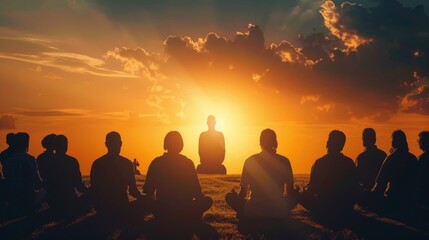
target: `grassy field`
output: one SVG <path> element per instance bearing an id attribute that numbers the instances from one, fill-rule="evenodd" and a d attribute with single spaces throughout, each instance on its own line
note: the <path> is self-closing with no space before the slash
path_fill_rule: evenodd
<path id="1" fill-rule="evenodd" d="M 423 220 L 407 222 L 379 216 L 356 207 L 357 215 L 350 223 L 344 223 L 342 227 L 329 227 L 312 220 L 307 211 L 299 205 L 293 210 L 291 219 L 282 223 L 261 227 L 257 226 L 239 227 L 234 213 L 226 204 L 224 200 L 225 194 L 234 188 L 238 191 L 239 183 L 239 175 L 216 176 L 201 175 L 200 180 L 204 193 L 214 199 L 214 206 L 204 215 L 203 220 L 210 233 L 205 235 L 198 232 L 186 236 L 192 239 L 216 238 L 221 239 L 351 239 L 429 239 L 429 229 L 428 218 L 426 214 Z M 152 239 L 159 235 L 147 235 L 144 229 L 137 233 L 131 234 L 123 229 L 108 229 L 102 234 L 94 233 L 94 210 L 87 214 L 71 220 L 59 220 L 53 221 L 39 216 L 37 221 L 33 218 L 20 219 L 0 225 L 0 239 Z M 308 175 L 295 175 L 296 184 L 302 187 L 308 182 Z M 144 177 L 138 176 L 137 180 L 140 188 L 144 182 Z M 144 219 L 150 222 L 150 216 Z M 167 228 L 160 231 L 168 232 Z M 89 178 L 85 177 L 86 183 Z"/>

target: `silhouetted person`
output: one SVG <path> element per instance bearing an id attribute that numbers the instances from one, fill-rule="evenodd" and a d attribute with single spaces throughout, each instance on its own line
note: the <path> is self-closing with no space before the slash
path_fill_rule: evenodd
<path id="1" fill-rule="evenodd" d="M 4 212 L 3 208 L 6 207 L 7 196 L 6 195 L 5 182 L 3 178 L 3 166 L 4 162 L 13 152 L 13 147 L 14 133 L 8 133 L 6 136 L 6 143 L 8 146 L 8 148 L 1 152 L 0 155 L 0 165 L 2 169 L 1 168 L 0 175 L 0 218 L 4 217 Z"/>
<path id="2" fill-rule="evenodd" d="M 367 128 L 363 130 L 362 136 L 363 144 L 365 148 L 364 152 L 358 155 L 356 160 L 357 174 L 359 186 L 362 191 L 371 190 L 375 184 L 375 180 L 381 167 L 381 166 L 387 155 L 385 152 L 377 148 L 376 144 L 376 133 L 374 129 L 370 128 Z"/>
<path id="3" fill-rule="evenodd" d="M 376 180 L 376 183 L 372 191 L 380 198 L 384 199 L 380 206 L 380 210 L 391 211 L 400 211 L 408 209 L 413 206 L 415 199 L 415 184 L 418 160 L 414 155 L 410 153 L 405 133 L 401 130 L 395 130 L 392 134 L 392 152 L 384 161 Z"/>
<path id="4" fill-rule="evenodd" d="M 197 172 L 201 174 L 226 174 L 226 169 L 222 163 L 223 163 L 225 156 L 225 143 L 224 136 L 222 132 L 216 131 L 215 127 L 216 125 L 216 120 L 214 116 L 210 115 L 207 120 L 208 131 L 201 133 L 199 139 L 199 153 L 201 165 L 200 163 L 197 167 Z"/>
<path id="5" fill-rule="evenodd" d="M 162 221 L 191 221 L 200 220 L 204 212 L 210 208 L 213 202 L 211 198 L 203 195 L 195 167 L 193 162 L 185 156 L 180 154 L 184 145 L 183 140 L 179 132 L 175 131 L 171 131 L 165 136 L 163 149 L 167 151 L 161 156 L 154 159 L 149 166 L 146 177 L 146 181 L 143 187 L 144 193 L 150 196 L 154 196 L 156 200 L 154 204 L 153 211 L 156 218 Z"/>
<path id="6" fill-rule="evenodd" d="M 44 176 L 43 180 L 44 186 L 47 191 L 47 201 L 52 210 L 58 214 L 64 214 L 68 216 L 73 214 L 80 213 L 89 203 L 87 195 L 83 195 L 79 198 L 76 192 L 85 193 L 87 192 L 87 188 L 82 181 L 82 177 L 77 159 L 66 154 L 68 149 L 68 139 L 63 135 L 55 136 L 54 143 L 49 143 L 55 145 L 55 154 L 46 159 L 43 172 Z"/>
<path id="7" fill-rule="evenodd" d="M 137 175 L 141 175 L 141 173 L 138 168 L 140 165 L 138 161 L 136 160 L 138 159 L 134 159 L 133 163 L 134 169 L 134 174 Z"/>
<path id="8" fill-rule="evenodd" d="M 28 213 L 33 210 L 35 198 L 35 189 L 39 188 L 41 184 L 40 178 L 38 172 L 35 158 L 27 153 L 29 146 L 29 134 L 22 132 L 20 132 L 14 135 L 14 152 L 4 161 L 3 170 L 3 174 L 4 174 L 7 199 L 9 204 L 9 209 L 12 215 L 19 215 Z"/>
<path id="9" fill-rule="evenodd" d="M 0 164 L 3 166 L 5 160 L 13 153 L 14 139 L 15 134 L 13 133 L 8 133 L 6 136 L 6 142 L 8 146 L 8 148 L 1 152 L 0 155 Z"/>
<path id="10" fill-rule="evenodd" d="M 424 152 L 419 156 L 418 163 L 419 175 L 419 179 L 418 179 L 420 187 L 419 186 L 420 195 L 419 193 L 420 199 L 419 203 L 429 206 L 429 131 L 423 131 L 419 133 L 419 137 L 418 141 L 420 149 Z"/>
<path id="11" fill-rule="evenodd" d="M 94 198 L 94 204 L 97 214 L 103 219 L 107 219 L 117 221 L 121 224 L 125 224 L 132 223 L 137 215 L 141 213 L 143 208 L 140 201 L 143 197 L 137 187 L 134 172 L 134 166 L 130 160 L 120 155 L 121 148 L 122 144 L 121 137 L 118 132 L 111 132 L 106 135 L 105 144 L 108 150 L 107 154 L 99 158 L 92 164 L 90 176 L 91 182 L 91 188 Z M 128 191 L 132 197 L 137 198 L 138 201 L 129 202 Z"/>
<path id="12" fill-rule="evenodd" d="M 48 171 L 52 168 L 52 163 L 54 155 L 55 147 L 55 143 L 56 135 L 54 134 L 49 134 L 42 139 L 41 143 L 45 150 L 44 152 L 40 154 L 37 158 L 37 162 L 40 176 L 43 182 L 44 182 Z"/>
<path id="13" fill-rule="evenodd" d="M 245 161 L 241 177 L 241 188 L 238 195 L 233 191 L 227 194 L 225 199 L 229 206 L 237 212 L 237 217 L 251 220 L 276 219 L 281 219 L 289 216 L 290 211 L 296 206 L 299 189 L 294 189 L 294 182 L 292 168 L 289 160 L 285 157 L 276 153 L 278 144 L 275 132 L 270 129 L 266 129 L 261 132 L 260 139 L 261 152 L 250 157 Z M 245 199 L 250 190 L 250 196 L 249 201 Z"/>
<path id="14" fill-rule="evenodd" d="M 321 158 L 315 161 L 312 167 L 310 177 L 309 183 L 301 195 L 301 205 L 317 217 L 329 221 L 335 221 L 346 217 L 352 212 L 355 201 L 355 196 L 357 189 L 357 175 L 355 166 L 353 160 L 341 153 L 345 144 L 346 138 L 344 133 L 338 130 L 334 130 L 330 132 L 326 147 L 327 147 L 327 154 Z"/>

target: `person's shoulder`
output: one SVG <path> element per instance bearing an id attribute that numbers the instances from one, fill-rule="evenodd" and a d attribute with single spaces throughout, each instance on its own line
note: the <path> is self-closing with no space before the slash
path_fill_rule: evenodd
<path id="1" fill-rule="evenodd" d="M 278 154 L 276 154 L 276 158 L 283 162 L 290 162 L 290 160 L 285 156 Z"/>
<path id="2" fill-rule="evenodd" d="M 342 155 L 343 160 L 349 162 L 353 162 L 353 160 L 349 157 L 343 154 Z"/>
<path id="3" fill-rule="evenodd" d="M 133 165 L 132 161 L 129 159 L 120 155 L 119 154 L 118 160 L 123 164 L 129 165 Z"/>
<path id="4" fill-rule="evenodd" d="M 422 162 L 429 163 L 429 152 L 423 152 L 419 157 L 419 159 L 418 157 L 419 162 L 424 163 Z"/>
<path id="5" fill-rule="evenodd" d="M 195 166 L 193 161 L 186 156 L 181 154 L 179 154 L 179 158 L 181 162 L 182 160 L 185 164 L 190 165 L 194 166 L 193 167 Z"/>
<path id="6" fill-rule="evenodd" d="M 70 162 L 72 162 L 74 164 L 78 164 L 78 160 L 74 157 L 69 155 L 66 155 L 66 159 Z"/>
<path id="7" fill-rule="evenodd" d="M 92 164 L 92 168 L 95 167 L 99 166 L 100 164 L 103 165 L 103 164 L 107 159 L 107 155 L 104 155 L 100 157 L 95 160 L 94 161 Z"/>
<path id="8" fill-rule="evenodd" d="M 23 155 L 23 159 L 24 158 L 27 160 L 32 161 L 36 161 L 36 158 L 33 156 L 27 153 L 24 153 Z"/>
<path id="9" fill-rule="evenodd" d="M 378 148 L 376 148 L 376 152 L 381 156 L 387 157 L 385 156 L 387 156 L 386 152 Z"/>
<path id="10" fill-rule="evenodd" d="M 155 165 L 160 163 L 159 162 L 163 161 L 165 158 L 165 154 L 154 158 L 151 162 L 151 165 Z"/>
<path id="11" fill-rule="evenodd" d="M 359 154 L 358 155 L 356 158 L 357 161 L 361 161 L 363 158 L 364 160 L 367 154 L 367 151 L 364 151 Z"/>
<path id="12" fill-rule="evenodd" d="M 328 154 L 326 154 L 321 157 L 315 160 L 314 165 L 317 165 L 325 162 L 330 159 L 329 158 Z"/>
<path id="13" fill-rule="evenodd" d="M 418 160 L 416 156 L 410 152 L 408 152 L 408 156 L 410 160 L 417 162 Z"/>

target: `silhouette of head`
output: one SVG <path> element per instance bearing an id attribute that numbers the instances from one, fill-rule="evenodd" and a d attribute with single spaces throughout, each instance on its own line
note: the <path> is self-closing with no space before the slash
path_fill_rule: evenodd
<path id="1" fill-rule="evenodd" d="M 175 154 L 179 154 L 182 150 L 184 146 L 184 143 L 182 137 L 180 133 L 176 131 L 172 131 L 168 132 L 164 139 L 164 151 L 165 149 L 168 153 Z"/>
<path id="2" fill-rule="evenodd" d="M 9 146 L 13 146 L 14 142 L 14 138 L 15 134 L 13 133 L 8 133 L 6 136 L 6 142 Z"/>
<path id="3" fill-rule="evenodd" d="M 336 130 L 334 130 L 329 133 L 327 144 L 327 146 L 328 152 L 337 153 L 341 152 L 342 151 L 346 141 L 346 137 L 344 133 L 342 131 Z"/>
<path id="4" fill-rule="evenodd" d="M 423 131 L 419 133 L 419 137 L 418 141 L 420 149 L 424 151 L 429 151 L 429 131 Z"/>
<path id="5" fill-rule="evenodd" d="M 27 133 L 23 132 L 20 132 L 14 135 L 14 147 L 15 151 L 20 152 L 27 152 L 29 147 L 29 136 Z"/>
<path id="6" fill-rule="evenodd" d="M 376 142 L 376 133 L 374 129 L 372 128 L 365 128 L 362 134 L 363 146 L 366 147 L 374 146 Z"/>
<path id="7" fill-rule="evenodd" d="M 408 152 L 409 150 L 407 141 L 405 133 L 401 130 L 395 130 L 392 134 L 392 148 L 395 150 L 399 150 Z"/>
<path id="8" fill-rule="evenodd" d="M 67 152 L 68 148 L 68 139 L 63 135 L 58 135 L 57 137 L 56 135 L 55 142 L 56 150 L 56 154 L 65 154 Z"/>
<path id="9" fill-rule="evenodd" d="M 271 129 L 265 129 L 261 132 L 260 139 L 260 145 L 262 149 L 267 151 L 275 153 L 278 146 L 277 138 L 276 137 L 276 133 Z"/>
<path id="10" fill-rule="evenodd" d="M 209 130 L 215 130 L 216 123 L 216 119 L 215 116 L 211 115 L 209 115 L 207 119 L 207 123 Z"/>
<path id="11" fill-rule="evenodd" d="M 106 136 L 106 139 L 105 144 L 108 150 L 109 155 L 110 154 L 119 155 L 119 154 L 121 150 L 122 143 L 120 134 L 118 132 L 112 131 L 113 132 L 109 132 Z"/>
<path id="12" fill-rule="evenodd" d="M 53 152 L 55 148 L 55 143 L 56 135 L 54 134 L 49 134 L 42 139 L 41 143 L 44 148 L 49 152 Z"/>

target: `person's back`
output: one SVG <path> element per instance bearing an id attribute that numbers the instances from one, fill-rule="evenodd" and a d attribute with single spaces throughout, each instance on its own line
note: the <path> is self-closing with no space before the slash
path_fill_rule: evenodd
<path id="1" fill-rule="evenodd" d="M 171 207 L 182 208 L 196 197 L 201 197 L 202 195 L 201 189 L 192 160 L 180 154 L 176 155 L 165 153 L 165 154 L 153 160 L 149 167 L 147 175 L 147 179 L 143 188 L 144 192 L 150 193 L 156 189 L 156 200 Z"/>
<path id="2" fill-rule="evenodd" d="M 119 155 L 121 150 L 122 142 L 119 133 L 115 132 L 111 132 L 106 135 L 106 141 L 105 143 L 108 150 L 108 153 L 94 161 L 92 165 L 90 174 L 91 186 L 91 191 L 94 197 L 94 205 L 98 214 L 106 214 L 110 216 L 122 218 L 118 221 L 126 221 L 130 216 L 132 210 L 130 207 L 127 189 L 133 197 L 138 199 L 141 198 L 141 193 L 137 188 L 134 173 L 134 168 L 132 162 L 128 159 Z"/>
<path id="3" fill-rule="evenodd" d="M 272 129 L 266 129 L 261 132 L 260 139 L 261 152 L 253 155 L 247 159 L 244 164 L 241 178 L 239 195 L 233 190 L 225 196 L 225 200 L 230 207 L 237 212 L 237 218 L 245 220 L 257 221 L 264 220 L 277 220 L 287 218 L 290 212 L 297 204 L 297 195 L 300 189 L 294 189 L 294 182 L 291 164 L 287 158 L 277 153 L 278 144 L 276 134 Z M 250 198 L 246 201 L 246 197 L 250 191 Z"/>
<path id="4" fill-rule="evenodd" d="M 420 194 L 420 203 L 429 206 L 429 133 L 428 131 L 424 131 L 419 133 L 419 137 L 418 141 L 420 149 L 424 152 L 419 156 L 418 163 L 418 168 L 419 172 L 418 177 L 418 182 Z"/>
<path id="5" fill-rule="evenodd" d="M 416 156 L 406 151 L 397 150 L 387 157 L 383 164 L 382 168 L 377 178 L 377 185 L 386 187 L 387 183 L 389 183 L 386 193 L 387 196 L 397 199 L 402 198 L 408 198 L 414 189 L 415 175 L 417 171 L 418 160 L 417 160 Z"/>
<path id="6" fill-rule="evenodd" d="M 356 169 L 352 159 L 340 153 L 329 153 L 324 156 L 315 162 L 312 168 L 309 185 L 307 190 L 312 193 L 318 196 L 321 205 L 333 207 L 352 204 L 348 199 L 355 194 L 356 188 Z"/>
<path id="7" fill-rule="evenodd" d="M 416 190 L 417 186 L 415 183 L 417 172 L 418 160 L 414 155 L 410 153 L 405 133 L 400 130 L 395 130 L 392 134 L 392 152 L 384 161 L 376 180 L 376 183 L 372 191 L 379 199 L 384 199 L 378 204 L 377 209 L 395 213 L 401 212 L 413 207 L 415 203 L 417 192 Z"/>
<path id="8" fill-rule="evenodd" d="M 429 206 L 429 152 L 425 152 L 419 156 L 418 163 L 418 168 L 420 172 L 419 175 L 420 186 L 421 196 L 421 202 L 427 206 Z"/>
<path id="9" fill-rule="evenodd" d="M 14 139 L 15 134 L 13 133 L 8 133 L 6 136 L 6 143 L 8 144 L 8 148 L 7 148 L 0 153 L 0 164 L 3 165 L 5 160 L 13 153 L 13 149 Z"/>
<path id="10" fill-rule="evenodd" d="M 45 149 L 45 151 L 39 155 L 38 154 L 37 161 L 40 176 L 43 182 L 45 182 L 47 178 L 51 178 L 49 175 L 56 169 L 52 169 L 54 156 L 55 144 L 56 135 L 54 134 L 49 134 L 42 139 L 41 143 L 42 145 Z"/>
<path id="11" fill-rule="evenodd" d="M 149 166 L 143 190 L 148 196 L 156 199 L 154 204 L 153 211 L 156 218 L 165 221 L 200 220 L 204 212 L 210 208 L 213 202 L 211 198 L 203 195 L 201 188 L 193 162 L 186 157 L 180 154 L 184 145 L 183 140 L 179 132 L 175 131 L 171 131 L 164 137 L 164 149 L 166 152 L 161 156 L 153 160 Z"/>
<path id="12" fill-rule="evenodd" d="M 121 156 L 112 156 L 107 154 L 94 161 L 91 170 L 90 179 L 91 177 L 91 188 L 95 196 L 95 200 L 96 208 L 103 210 L 114 210 L 117 205 L 119 207 L 128 204 L 128 194 L 127 192 L 129 184 L 133 181 L 134 177 L 133 172 L 133 167 L 131 161 Z"/>
<path id="13" fill-rule="evenodd" d="M 284 217 L 288 215 L 289 207 L 287 205 L 284 197 L 285 193 L 285 183 L 287 187 L 293 186 L 293 180 L 292 169 L 289 160 L 285 157 L 278 154 L 273 154 L 266 151 L 260 153 L 252 156 L 246 160 L 243 169 L 241 180 L 241 185 L 244 186 L 248 184 L 250 189 L 250 197 L 245 210 L 247 215 L 250 211 L 255 212 L 250 215 L 258 215 L 262 217 Z"/>
<path id="14" fill-rule="evenodd" d="M 23 212 L 31 210 L 34 197 L 34 190 L 40 182 L 35 158 L 27 153 L 29 141 L 29 136 L 25 133 L 17 133 L 15 136 L 16 149 L 14 149 L 14 153 L 5 160 L 3 167 L 3 172 L 5 180 L 5 186 L 9 203 L 13 209 L 12 211 L 16 211 Z"/>
<path id="15" fill-rule="evenodd" d="M 387 156 L 385 152 L 377 148 L 376 143 L 376 131 L 372 128 L 364 128 L 362 135 L 362 141 L 365 148 L 364 152 L 363 152 L 357 156 L 356 163 L 358 182 L 361 190 L 366 191 L 371 190 L 375 183 L 375 180 L 378 174 L 382 164 L 386 157 Z"/>
<path id="16" fill-rule="evenodd" d="M 377 176 L 383 162 L 387 156 L 385 152 L 379 149 L 375 146 L 364 149 L 366 150 L 359 155 L 356 160 L 356 164 L 359 184 L 363 189 L 372 189 L 375 183 L 375 180 Z"/>
<path id="17" fill-rule="evenodd" d="M 318 216 L 326 220 L 332 220 L 337 221 L 341 218 L 348 216 L 352 212 L 354 204 L 356 200 L 357 182 L 356 169 L 353 160 L 341 153 L 345 144 L 346 138 L 344 133 L 338 130 L 334 130 L 330 132 L 327 143 L 327 154 L 321 158 L 316 160 L 311 170 L 309 183 L 305 190 L 301 195 L 301 204 L 307 209 Z"/>
<path id="18" fill-rule="evenodd" d="M 55 139 L 56 152 L 50 162 L 48 174 L 45 176 L 44 182 L 48 195 L 48 202 L 51 207 L 63 209 L 68 208 L 75 208 L 78 204 L 78 195 L 76 194 L 76 190 L 83 194 L 87 189 L 83 183 L 78 160 L 66 154 L 68 147 L 68 139 L 63 135 L 58 135 Z"/>

